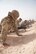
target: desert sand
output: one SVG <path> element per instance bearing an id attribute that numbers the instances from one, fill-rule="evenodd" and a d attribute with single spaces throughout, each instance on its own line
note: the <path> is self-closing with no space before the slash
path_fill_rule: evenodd
<path id="1" fill-rule="evenodd" d="M 0 54 L 36 54 L 36 23 L 34 23 L 31 28 L 27 29 L 27 31 L 25 33 L 24 30 L 20 31 L 19 32 L 24 36 L 17 36 L 16 33 L 11 33 L 7 35 L 7 39 L 6 42 L 11 46 L 3 46 L 0 40 Z M 1 37 L 1 33 L 0 35 Z"/>

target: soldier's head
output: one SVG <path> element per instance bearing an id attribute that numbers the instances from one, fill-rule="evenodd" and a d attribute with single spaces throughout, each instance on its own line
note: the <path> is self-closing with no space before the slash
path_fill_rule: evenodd
<path id="1" fill-rule="evenodd" d="M 13 11 L 8 13 L 8 15 L 12 16 L 15 20 L 16 19 L 19 17 L 19 12 L 17 10 L 13 10 Z"/>

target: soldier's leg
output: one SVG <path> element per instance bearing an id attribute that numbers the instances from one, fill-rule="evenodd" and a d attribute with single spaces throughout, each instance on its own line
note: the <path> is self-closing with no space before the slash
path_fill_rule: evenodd
<path id="1" fill-rule="evenodd" d="M 2 29 L 2 33 L 1 33 L 3 44 L 6 42 L 7 35 L 7 31 L 4 29 Z"/>
<path id="2" fill-rule="evenodd" d="M 2 37 L 3 45 L 7 44 L 6 43 L 7 35 L 8 30 L 8 26 L 9 25 L 5 26 L 6 25 L 2 26 L 1 37 Z"/>

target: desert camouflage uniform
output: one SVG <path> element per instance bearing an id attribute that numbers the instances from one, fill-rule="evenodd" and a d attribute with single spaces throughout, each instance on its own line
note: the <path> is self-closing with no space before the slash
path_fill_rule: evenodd
<path id="1" fill-rule="evenodd" d="M 20 26 L 20 22 L 23 20 L 20 18 L 16 20 L 16 27 L 18 28 Z M 8 33 L 8 34 L 11 33 L 15 32 L 12 28 L 12 24 L 11 27 Z"/>
<path id="2" fill-rule="evenodd" d="M 20 35 L 16 26 L 16 21 L 19 16 L 19 14 L 17 10 L 13 10 L 13 11 L 8 13 L 8 16 L 4 18 L 1 22 L 2 27 L 1 34 L 3 42 L 4 45 L 7 37 L 7 34 L 9 30 L 11 27 L 11 25 L 13 29 L 19 37 L 19 35 Z"/>

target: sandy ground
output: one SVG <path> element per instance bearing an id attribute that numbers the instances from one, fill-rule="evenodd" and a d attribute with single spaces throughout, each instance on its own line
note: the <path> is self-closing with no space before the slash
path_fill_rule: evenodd
<path id="1" fill-rule="evenodd" d="M 14 33 L 12 33 L 8 35 L 6 36 L 8 36 L 6 42 L 11 46 L 3 46 L 0 40 L 0 54 L 36 54 L 36 23 L 31 26 L 34 26 L 29 29 L 28 28 L 26 32 L 25 33 L 22 29 L 21 34 L 24 36 L 18 36 Z"/>

